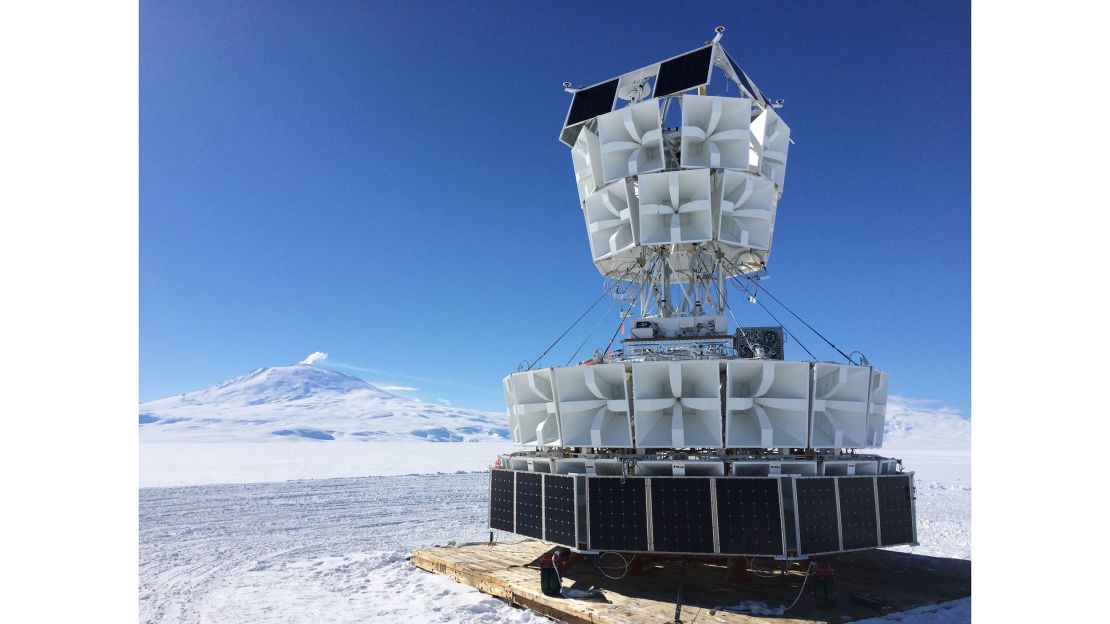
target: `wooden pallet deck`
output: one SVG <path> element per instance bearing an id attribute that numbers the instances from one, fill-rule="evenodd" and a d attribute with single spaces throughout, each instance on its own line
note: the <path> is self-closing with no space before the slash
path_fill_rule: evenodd
<path id="1" fill-rule="evenodd" d="M 601 587 L 606 599 L 583 600 L 546 597 L 540 590 L 538 558 L 552 546 L 538 541 L 527 540 L 513 543 L 478 544 L 413 550 L 411 562 L 422 570 L 445 575 L 507 601 L 568 624 L 660 624 L 673 622 L 677 587 L 683 583 L 681 621 L 715 622 L 707 612 L 715 606 L 735 604 L 743 600 L 760 600 L 770 605 L 789 604 L 796 596 L 803 578 L 801 573 L 767 579 L 748 574 L 742 579 L 730 578 L 724 565 L 717 563 L 665 561 L 646 564 L 641 572 L 613 582 L 580 561 L 564 574 L 564 586 L 582 588 Z M 795 624 L 847 622 L 971 596 L 971 561 L 875 550 L 814 558 L 832 564 L 836 572 L 837 605 L 835 609 L 818 610 L 810 589 L 813 579 L 795 608 L 782 617 L 762 617 L 716 612 L 718 620 L 730 623 L 778 622 Z M 881 611 L 851 602 L 850 596 L 861 591 L 893 604 L 893 608 Z"/>

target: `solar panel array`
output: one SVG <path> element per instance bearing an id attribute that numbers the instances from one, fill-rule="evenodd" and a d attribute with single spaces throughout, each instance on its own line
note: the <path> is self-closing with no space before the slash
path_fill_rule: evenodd
<path id="1" fill-rule="evenodd" d="M 916 539 L 913 485 L 911 474 L 894 475 L 800 478 L 796 480 L 800 544 L 799 553 L 807 555 L 914 543 Z"/>
<path id="2" fill-rule="evenodd" d="M 809 555 L 914 543 L 915 528 L 912 476 L 908 474 L 875 476 L 773 477 L 712 477 L 572 476 L 495 469 L 491 475 L 490 527 L 564 545 L 602 551 L 743 555 L 748 556 Z"/>
<path id="3" fill-rule="evenodd" d="M 645 94 L 645 98 L 666 96 L 680 93 L 706 85 L 710 82 L 714 49 L 712 44 L 661 62 L 654 83 L 654 88 Z M 617 91 L 621 81 L 619 77 L 575 91 L 571 103 L 560 138 L 565 143 L 572 146 L 576 140 L 584 123 L 598 116 L 610 112 L 616 108 L 618 102 Z M 742 80 L 746 79 L 741 71 L 737 71 Z"/>

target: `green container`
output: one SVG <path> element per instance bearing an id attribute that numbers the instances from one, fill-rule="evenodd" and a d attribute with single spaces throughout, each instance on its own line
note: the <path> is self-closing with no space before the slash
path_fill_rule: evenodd
<path id="1" fill-rule="evenodd" d="M 546 568 L 541 568 L 541 590 L 544 595 L 554 597 L 561 596 L 561 582 L 557 572 L 554 567 Z"/>

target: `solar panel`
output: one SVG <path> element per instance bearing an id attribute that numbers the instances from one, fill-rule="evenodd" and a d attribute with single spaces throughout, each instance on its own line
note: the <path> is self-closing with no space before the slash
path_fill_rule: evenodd
<path id="1" fill-rule="evenodd" d="M 559 140 L 569 147 L 574 147 L 575 143 L 585 124 L 580 124 L 578 125 L 564 128 L 560 134 Z"/>
<path id="2" fill-rule="evenodd" d="M 580 123 L 611 111 L 614 105 L 619 79 L 612 80 L 578 91 L 574 93 L 567 119 L 564 125 L 566 127 Z"/>
<path id="3" fill-rule="evenodd" d="M 547 474 L 543 476 L 544 486 L 544 540 L 577 548 L 576 533 L 576 527 L 574 477 Z"/>
<path id="4" fill-rule="evenodd" d="M 914 539 L 914 526 L 911 485 L 911 477 L 907 475 L 877 476 L 880 536 L 882 546 L 912 543 Z"/>
<path id="5" fill-rule="evenodd" d="M 543 474 L 517 471 L 516 480 L 516 518 L 515 533 L 535 538 L 542 539 L 543 516 L 541 491 Z"/>
<path id="6" fill-rule="evenodd" d="M 834 478 L 801 478 L 795 480 L 798 505 L 798 517 L 800 532 L 800 541 L 799 554 L 812 554 L 839 551 L 840 547 L 838 519 L 836 505 L 836 491 Z"/>
<path id="7" fill-rule="evenodd" d="M 711 479 L 687 477 L 654 477 L 650 479 L 653 550 L 657 552 L 688 553 L 714 553 L 712 507 L 710 489 Z"/>
<path id="8" fill-rule="evenodd" d="M 491 474 L 490 507 L 490 529 L 514 532 L 514 471 L 506 470 L 493 470 Z"/>
<path id="9" fill-rule="evenodd" d="M 688 90 L 708 83 L 712 56 L 712 46 L 707 46 L 675 58 L 662 62 L 656 82 L 654 97 L 659 97 Z"/>
<path id="10" fill-rule="evenodd" d="M 600 550 L 631 551 L 647 551 L 647 534 L 645 482 L 644 478 L 628 477 L 587 477 L 589 528 L 589 548 Z"/>
<path id="11" fill-rule="evenodd" d="M 840 477 L 836 479 L 839 491 L 841 525 L 844 551 L 878 546 L 875 491 L 874 477 Z"/>
<path id="12" fill-rule="evenodd" d="M 748 78 L 745 73 L 726 51 L 725 55 L 737 76 L 742 87 L 755 99 L 759 101 L 765 106 L 769 105 L 767 100 Z"/>
<path id="13" fill-rule="evenodd" d="M 716 478 L 717 512 L 720 550 L 721 554 L 768 555 L 784 555 L 782 519 L 780 512 L 780 499 L 779 478 Z M 653 512 L 654 508 L 654 494 L 653 490 Z"/>

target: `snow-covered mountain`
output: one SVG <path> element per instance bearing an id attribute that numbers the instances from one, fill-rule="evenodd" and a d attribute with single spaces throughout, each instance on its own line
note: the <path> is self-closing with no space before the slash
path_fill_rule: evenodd
<path id="1" fill-rule="evenodd" d="M 971 448 L 971 420 L 957 410 L 934 401 L 912 399 L 891 395 L 888 400 L 883 443 L 883 448 L 942 449 L 958 450 Z"/>
<path id="2" fill-rule="evenodd" d="M 361 379 L 342 373 L 306 364 L 262 368 L 204 389 L 140 404 L 139 409 L 140 434 L 143 441 L 256 441 L 285 439 L 400 441 L 404 440 L 449 441 L 507 440 L 509 436 L 506 418 L 501 414 L 436 405 L 391 394 Z"/>

